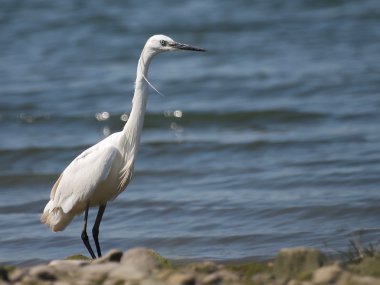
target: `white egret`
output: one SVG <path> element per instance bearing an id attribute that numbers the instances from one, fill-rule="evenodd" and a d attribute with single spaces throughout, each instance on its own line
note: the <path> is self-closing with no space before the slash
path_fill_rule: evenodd
<path id="1" fill-rule="evenodd" d="M 87 223 L 89 207 L 99 206 L 92 232 L 98 256 L 101 257 L 101 250 L 98 238 L 99 232 L 99 226 L 108 201 L 115 199 L 128 185 L 132 177 L 135 161 L 139 146 L 148 96 L 148 85 L 154 88 L 147 79 L 148 70 L 151 61 L 154 56 L 162 52 L 178 50 L 205 51 L 204 49 L 176 42 L 172 39 L 163 35 L 156 35 L 149 38 L 144 47 L 138 62 L 135 88 L 130 115 L 122 131 L 114 133 L 83 152 L 70 163 L 57 180 L 52 188 L 49 201 L 45 207 L 41 217 L 41 222 L 47 225 L 55 232 L 64 230 L 74 217 L 84 212 L 84 224 L 81 237 L 92 258 L 96 257 L 91 247 L 87 233 Z"/>

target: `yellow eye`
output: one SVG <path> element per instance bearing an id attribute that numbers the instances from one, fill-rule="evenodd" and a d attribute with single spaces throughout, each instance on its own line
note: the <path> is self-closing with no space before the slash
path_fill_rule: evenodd
<path id="1" fill-rule="evenodd" d="M 166 46 L 167 44 L 168 43 L 164 40 L 160 40 L 160 44 L 163 46 Z"/>

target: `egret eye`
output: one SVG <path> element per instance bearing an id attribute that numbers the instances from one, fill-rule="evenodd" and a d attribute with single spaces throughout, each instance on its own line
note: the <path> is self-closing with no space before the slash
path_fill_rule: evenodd
<path id="1" fill-rule="evenodd" d="M 166 46 L 167 44 L 168 43 L 164 40 L 160 40 L 161 47 L 162 46 Z"/>

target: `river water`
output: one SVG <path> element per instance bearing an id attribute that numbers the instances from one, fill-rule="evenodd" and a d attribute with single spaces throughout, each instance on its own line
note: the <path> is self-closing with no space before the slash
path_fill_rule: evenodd
<path id="1" fill-rule="evenodd" d="M 137 60 L 147 38 L 153 34 L 166 34 L 181 42 L 197 45 L 208 49 L 207 53 L 178 52 L 157 56 L 150 69 L 149 80 L 166 96 L 160 96 L 151 90 L 140 150 L 135 167 L 135 179 L 119 197 L 108 205 L 101 227 L 100 237 L 104 252 L 112 248 L 127 249 L 136 246 L 151 247 L 168 258 L 189 260 L 196 259 L 229 260 L 253 259 L 262 260 L 273 257 L 280 248 L 294 246 L 313 246 L 332 253 L 347 248 L 349 239 L 360 238 L 364 242 L 378 243 L 380 233 L 380 2 L 376 0 L 350 1 L 315 0 L 272 1 L 225 0 L 161 1 L 26 1 L 6 0 L 0 2 L 0 263 L 29 264 L 79 253 L 87 254 L 80 238 L 83 217 L 78 217 L 64 232 L 53 233 L 38 221 L 49 195 L 51 187 L 62 171 L 75 156 L 111 133 L 121 130 L 130 110 Z M 95 209 L 90 212 L 91 224 L 96 214 Z"/>

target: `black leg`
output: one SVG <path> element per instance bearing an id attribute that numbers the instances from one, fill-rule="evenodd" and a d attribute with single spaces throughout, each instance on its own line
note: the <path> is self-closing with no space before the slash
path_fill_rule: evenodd
<path id="1" fill-rule="evenodd" d="M 106 207 L 106 204 L 103 205 L 100 205 L 99 208 L 95 223 L 94 224 L 92 231 L 93 236 L 95 243 L 97 251 L 98 257 L 100 257 L 102 256 L 99 242 L 98 238 L 99 234 L 99 227 Z"/>
<path id="2" fill-rule="evenodd" d="M 92 258 L 95 259 L 96 257 L 93 251 L 89 242 L 89 239 L 86 231 L 87 229 L 87 224 L 88 214 L 89 206 L 87 206 L 85 211 L 84 220 L 84 225 L 83 230 L 81 236 L 82 239 L 84 244 L 89 252 Z"/>

